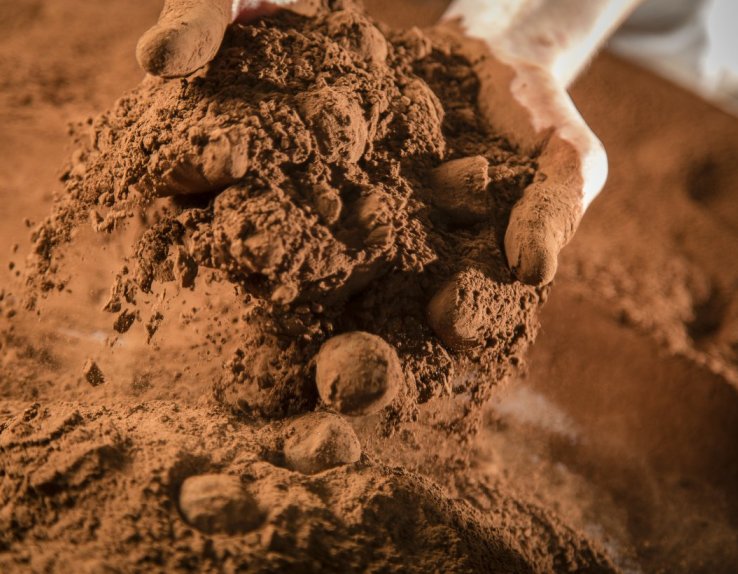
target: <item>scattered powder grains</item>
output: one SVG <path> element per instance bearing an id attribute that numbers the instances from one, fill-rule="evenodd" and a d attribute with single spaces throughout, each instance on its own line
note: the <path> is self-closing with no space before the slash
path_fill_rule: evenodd
<path id="1" fill-rule="evenodd" d="M 86 381 L 93 387 L 101 385 L 105 382 L 105 378 L 103 372 L 94 360 L 88 359 L 83 366 L 82 373 Z"/>
<path id="2" fill-rule="evenodd" d="M 218 398 L 240 411 L 272 418 L 313 409 L 319 399 L 345 412 L 366 413 L 389 405 L 388 418 L 396 421 L 413 416 L 416 405 L 449 392 L 469 395 L 474 403 L 481 403 L 534 336 L 541 291 L 516 282 L 507 266 L 501 244 L 509 210 L 535 173 L 535 164 L 490 132 L 476 105 L 478 81 L 471 64 L 440 41 L 435 45 L 419 30 L 383 33 L 359 12 L 339 9 L 310 18 L 288 13 L 247 26 L 232 26 L 215 61 L 190 78 L 166 80 L 150 77 L 107 112 L 76 131 L 78 149 L 64 177 L 67 188 L 52 217 L 35 231 L 36 265 L 32 281 L 43 289 L 54 287 L 55 254 L 77 224 L 90 222 L 101 231 L 115 230 L 134 211 L 147 209 L 149 223 L 113 288 L 107 309 L 118 314 L 113 325 L 120 333 L 134 327 L 138 316 L 144 325 L 157 325 L 161 317 L 134 306 L 161 281 L 196 289 L 204 270 L 237 286 L 244 313 L 230 335 L 242 340 L 217 387 Z M 315 385 L 315 358 L 322 346 L 327 354 L 333 337 L 355 332 L 367 333 L 381 353 L 355 351 L 342 362 L 335 356 L 330 377 L 348 389 L 381 363 L 385 374 L 372 379 L 374 397 L 332 397 L 338 391 Z M 490 171 L 507 175 L 490 184 Z M 318 377 L 327 372 L 318 358 Z"/>

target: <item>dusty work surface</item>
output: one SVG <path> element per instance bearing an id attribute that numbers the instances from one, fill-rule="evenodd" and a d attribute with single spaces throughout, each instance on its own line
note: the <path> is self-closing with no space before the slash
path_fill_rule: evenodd
<path id="1" fill-rule="evenodd" d="M 736 283 L 737 223 L 730 198 L 735 196 L 731 155 L 738 139 L 736 122 L 648 75 L 603 57 L 574 90 L 583 112 L 606 143 L 613 163 L 611 182 L 563 257 L 561 271 L 543 315 L 543 331 L 532 353 L 529 377 L 497 393 L 479 436 L 426 430 L 429 420 L 377 415 L 346 419 L 326 414 L 262 424 L 224 408 L 212 391 L 226 360 L 232 367 L 227 324 L 214 326 L 207 316 L 230 316 L 234 303 L 233 289 L 216 280 L 209 284 L 206 303 L 181 285 L 155 336 L 137 322 L 123 335 L 110 328 L 115 317 L 101 311 L 136 233 L 131 228 L 124 237 L 99 235 L 84 225 L 62 263 L 82 265 L 63 289 L 39 303 L 40 315 L 28 315 L 19 305 L 23 259 L 28 250 L 28 227 L 46 217 L 69 151 L 66 125 L 99 113 L 141 80 L 130 50 L 139 34 L 156 18 L 157 6 L 142 2 L 107 2 L 105 7 L 70 1 L 56 4 L 0 2 L 5 37 L 0 53 L 3 79 L 0 114 L 4 128 L 1 194 L 6 266 L 2 267 L 2 455 L 0 563 L 6 571 L 62 571 L 70 562 L 92 571 L 235 568 L 248 563 L 254 571 L 294 570 L 469 571 L 612 571 L 734 571 L 736 563 L 736 500 L 738 405 L 735 395 Z M 315 457 L 315 432 L 333 447 Z"/>

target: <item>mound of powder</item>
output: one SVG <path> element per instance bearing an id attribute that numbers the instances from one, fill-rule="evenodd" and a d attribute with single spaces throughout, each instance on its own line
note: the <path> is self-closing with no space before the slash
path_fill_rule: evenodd
<path id="1" fill-rule="evenodd" d="M 44 572 L 92 572 L 369 572 L 407 573 L 448 572 L 459 574 L 486 572 L 588 572 L 609 574 L 617 571 L 602 551 L 549 513 L 485 484 L 478 487 L 474 505 L 452 498 L 428 479 L 398 468 L 358 462 L 313 473 L 314 467 L 296 471 L 264 461 L 257 453 L 278 435 L 300 429 L 279 430 L 278 423 L 267 424 L 257 434 L 253 426 L 207 408 L 187 408 L 165 401 L 142 404 L 87 407 L 67 404 L 33 405 L 5 418 L 0 426 L 0 446 L 4 470 L 0 524 L 0 571 L 7 573 Z M 300 458 L 317 446 L 323 435 L 301 449 Z M 324 462 L 335 455 L 324 450 L 315 458 Z M 285 450 L 295 452 L 289 434 Z"/>
<path id="2" fill-rule="evenodd" d="M 139 294 L 150 293 L 157 283 L 175 282 L 196 290 L 203 274 L 233 283 L 243 313 L 231 333 L 242 342 L 215 388 L 218 398 L 240 411 L 274 418 L 313 409 L 319 399 L 315 384 L 315 357 L 323 344 L 336 335 L 358 331 L 382 338 L 398 356 L 402 375 L 395 398 L 384 412 L 389 422 L 413 418 L 418 404 L 440 396 L 467 395 L 472 410 L 519 361 L 537 328 L 536 311 L 545 291 L 517 283 L 506 263 L 501 242 L 511 208 L 535 174 L 535 159 L 521 156 L 486 123 L 477 106 L 478 80 L 472 64 L 441 40 L 432 40 L 417 29 L 401 32 L 382 30 L 356 10 L 326 10 L 311 18 L 287 12 L 247 25 L 232 25 L 216 58 L 209 66 L 187 79 L 166 80 L 150 77 L 107 112 L 76 130 L 77 150 L 64 176 L 67 191 L 58 201 L 54 214 L 35 231 L 35 261 L 29 281 L 40 291 L 58 287 L 57 254 L 78 224 L 89 221 L 100 232 L 112 232 L 134 213 L 144 213 L 147 226 L 113 288 L 106 309 L 119 315 L 115 323 L 129 329 Z"/>

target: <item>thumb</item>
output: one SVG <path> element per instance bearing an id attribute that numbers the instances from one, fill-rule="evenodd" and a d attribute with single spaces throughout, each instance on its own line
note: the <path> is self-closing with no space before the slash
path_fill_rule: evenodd
<path id="1" fill-rule="evenodd" d="M 165 0 L 165 5 L 157 24 L 145 33 L 138 42 L 136 55 L 139 63 L 144 70 L 154 75 L 165 77 L 179 77 L 189 75 L 209 62 L 217 53 L 228 25 L 231 21 L 232 0 Z"/>
<path id="2" fill-rule="evenodd" d="M 526 188 L 521 199 L 513 207 L 505 236 L 505 249 L 509 265 L 522 282 L 533 285 L 545 285 L 553 279 L 557 269 L 559 252 L 572 238 L 589 203 L 604 186 L 608 170 L 607 156 L 601 143 L 588 127 L 563 89 L 559 87 L 547 89 L 546 82 L 541 82 L 535 86 L 540 93 L 536 95 L 537 101 L 529 102 L 539 125 L 549 125 L 548 134 L 539 146 L 540 154 L 537 159 L 538 173 L 533 183 Z"/>
<path id="3" fill-rule="evenodd" d="M 525 190 L 522 197 L 513 207 L 505 237 L 505 249 L 509 265 L 522 282 L 533 285 L 543 285 L 552 281 L 557 269 L 559 252 L 571 239 L 587 206 L 604 186 L 608 171 L 607 156 L 602 145 L 582 118 L 565 90 L 550 73 L 539 67 L 518 62 L 508 64 L 492 56 L 479 64 L 480 87 L 479 104 L 489 121 L 524 152 L 536 156 L 538 167 L 536 179 Z"/>
<path id="4" fill-rule="evenodd" d="M 583 211 L 581 198 L 571 193 L 572 189 L 547 181 L 537 181 L 526 188 L 523 196 L 513 208 L 505 235 L 505 249 L 509 265 L 520 281 L 532 285 L 545 285 L 553 279 L 558 267 L 558 256 L 561 249 L 568 243 L 577 227 Z"/>

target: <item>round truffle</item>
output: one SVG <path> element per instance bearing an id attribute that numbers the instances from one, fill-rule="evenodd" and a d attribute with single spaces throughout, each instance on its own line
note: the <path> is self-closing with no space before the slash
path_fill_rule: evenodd
<path id="1" fill-rule="evenodd" d="M 353 463 L 359 460 L 361 453 L 361 447 L 353 427 L 342 417 L 331 413 L 317 412 L 305 415 L 296 419 L 288 426 L 284 449 L 285 462 L 289 468 L 307 474 L 313 474 L 339 466 Z"/>
<path id="2" fill-rule="evenodd" d="M 179 504 L 180 510 L 187 522 L 206 533 L 227 533 L 231 534 L 248 531 L 258 526 L 262 517 L 255 499 L 246 491 L 238 478 L 234 476 L 219 474 L 206 474 L 187 478 L 183 483 L 180 490 Z"/>
<path id="3" fill-rule="evenodd" d="M 299 99 L 300 112 L 306 122 L 316 134 L 319 146 L 328 162 L 357 163 L 363 155 L 368 141 L 368 130 L 363 111 L 355 95 L 345 88 L 327 86 L 302 95 Z"/>
<path id="4" fill-rule="evenodd" d="M 431 172 L 431 182 L 433 189 L 433 203 L 442 210 L 453 220 L 459 223 L 465 223 L 472 224 L 489 220 L 492 216 L 492 198 L 488 189 L 490 182 L 488 160 L 482 156 L 471 156 L 445 162 Z"/>
<path id="5" fill-rule="evenodd" d="M 381 31 L 362 15 L 350 10 L 341 10 L 330 14 L 326 19 L 328 33 L 333 38 L 371 65 L 377 65 L 386 62 L 388 51 L 387 41 Z"/>
<path id="6" fill-rule="evenodd" d="M 396 351 L 380 337 L 364 332 L 350 332 L 329 339 L 321 348 L 316 359 L 316 379 L 318 391 L 323 401 L 340 412 L 352 416 L 365 415 L 375 413 L 386 407 L 396 396 L 404 380 L 402 368 Z"/>
<path id="7" fill-rule="evenodd" d="M 468 349 L 478 346 L 483 342 L 486 329 L 489 325 L 489 309 L 498 307 L 500 303 L 496 300 L 494 290 L 491 290 L 488 280 L 477 270 L 467 270 L 457 274 L 442 286 L 428 304 L 428 318 L 430 326 L 446 346 L 454 350 Z"/>

